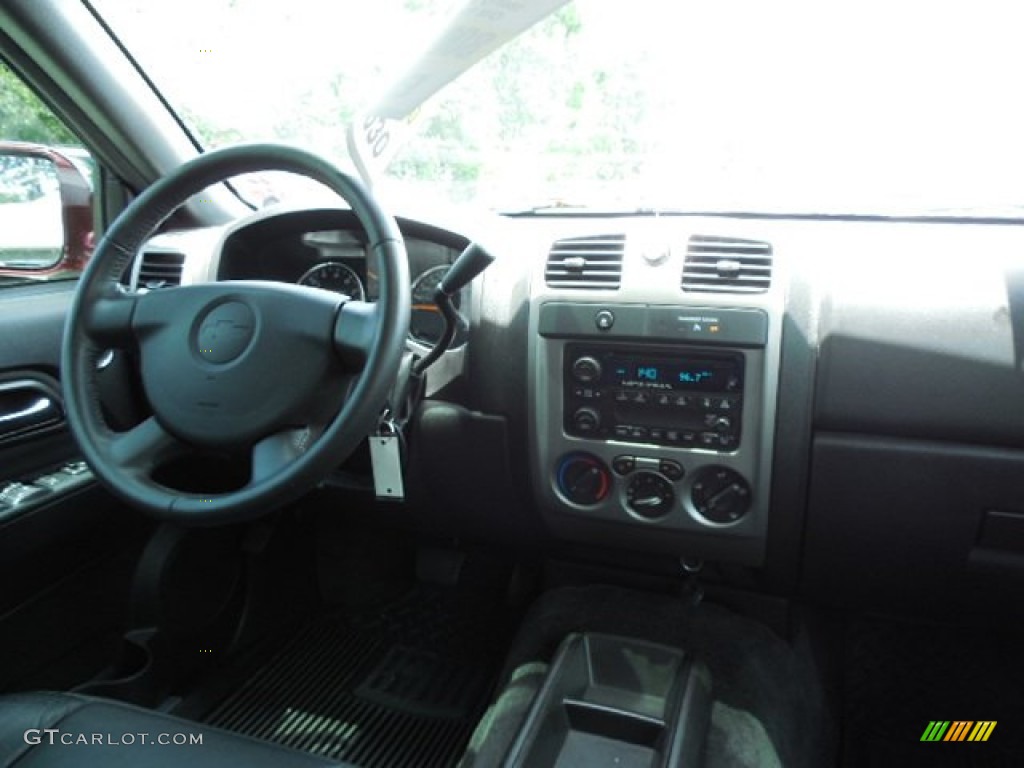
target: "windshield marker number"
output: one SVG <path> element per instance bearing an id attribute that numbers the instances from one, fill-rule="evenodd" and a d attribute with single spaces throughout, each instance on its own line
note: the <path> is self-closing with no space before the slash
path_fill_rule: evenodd
<path id="1" fill-rule="evenodd" d="M 383 118 L 375 116 L 368 116 L 363 123 L 366 144 L 370 147 L 372 155 L 375 159 L 380 157 L 386 149 L 390 140 L 390 136 Z"/>

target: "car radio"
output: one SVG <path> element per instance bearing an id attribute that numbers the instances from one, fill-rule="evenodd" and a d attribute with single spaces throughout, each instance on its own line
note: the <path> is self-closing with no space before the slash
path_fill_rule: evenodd
<path id="1" fill-rule="evenodd" d="M 733 451 L 740 445 L 744 359 L 741 353 L 711 353 L 653 349 L 641 352 L 634 348 L 570 343 L 566 345 L 563 360 L 563 399 L 564 427 L 566 434 L 586 438 L 690 447 L 725 452 Z"/>

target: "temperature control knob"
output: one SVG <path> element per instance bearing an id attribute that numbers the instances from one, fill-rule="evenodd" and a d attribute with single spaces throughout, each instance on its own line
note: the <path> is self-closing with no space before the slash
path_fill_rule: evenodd
<path id="1" fill-rule="evenodd" d="M 571 371 L 573 376 L 579 383 L 588 384 L 593 383 L 599 380 L 602 373 L 602 367 L 600 362 L 596 358 L 589 356 L 585 356 L 579 358 L 573 362 Z"/>
<path id="2" fill-rule="evenodd" d="M 701 516 L 712 522 L 723 524 L 736 522 L 746 514 L 751 504 L 751 490 L 746 480 L 734 470 L 723 467 L 709 467 L 700 471 L 691 488 L 691 499 L 694 507 Z"/>
<path id="3" fill-rule="evenodd" d="M 574 503 L 586 506 L 594 505 L 606 498 L 611 487 L 611 477 L 607 468 L 601 460 L 589 454 L 583 453 L 573 453 L 563 457 L 557 466 L 556 479 L 558 489 L 565 498 Z"/>
<path id="4" fill-rule="evenodd" d="M 653 472 L 645 471 L 634 474 L 626 489 L 626 503 L 630 510 L 637 515 L 649 519 L 654 519 L 662 517 L 670 511 L 675 500 L 675 496 L 671 483 L 662 476 Z"/>

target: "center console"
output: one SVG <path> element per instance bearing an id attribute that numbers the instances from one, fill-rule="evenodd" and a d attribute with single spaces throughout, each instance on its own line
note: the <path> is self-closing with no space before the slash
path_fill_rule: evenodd
<path id="1" fill-rule="evenodd" d="M 503 765 L 507 768 L 556 768 L 560 766 L 619 766 L 623 768 L 656 768 L 697 765 L 703 752 L 711 711 L 711 679 L 707 668 L 682 650 L 637 640 L 591 633 L 569 635 L 561 645 L 546 678 L 532 705 Z"/>
<path id="2" fill-rule="evenodd" d="M 684 290 L 679 281 L 687 256 L 683 253 L 654 263 L 631 251 L 625 236 L 619 287 L 577 291 L 536 276 L 531 296 L 530 337 L 531 458 L 533 487 L 548 526 L 562 538 L 676 553 L 683 557 L 757 564 L 763 560 L 768 514 L 781 333 L 782 297 L 778 289 L 754 293 Z"/>

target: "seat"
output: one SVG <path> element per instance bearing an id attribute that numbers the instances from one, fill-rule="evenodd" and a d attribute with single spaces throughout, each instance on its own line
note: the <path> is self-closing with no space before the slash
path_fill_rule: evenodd
<path id="1" fill-rule="evenodd" d="M 157 712 L 114 701 L 68 693 L 26 693 L 0 696 L 0 766 L 56 768 L 161 768 L 175 766 L 194 768 L 220 768 L 231 765 L 243 765 L 249 768 L 337 768 L 343 764 Z M 186 742 L 193 737 L 201 737 L 201 744 L 177 744 L 172 742 L 177 734 L 183 734 Z M 163 734 L 173 743 L 159 743 Z"/>

